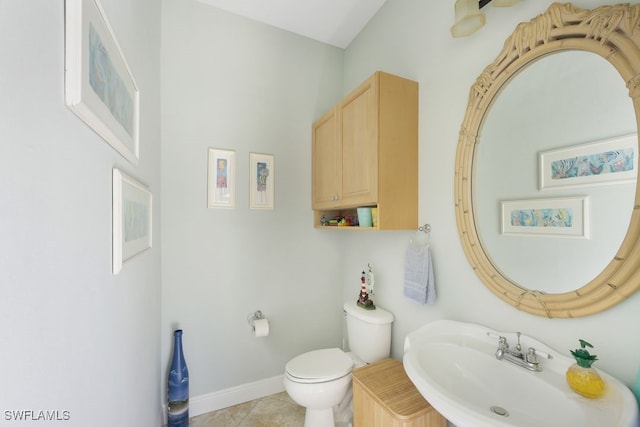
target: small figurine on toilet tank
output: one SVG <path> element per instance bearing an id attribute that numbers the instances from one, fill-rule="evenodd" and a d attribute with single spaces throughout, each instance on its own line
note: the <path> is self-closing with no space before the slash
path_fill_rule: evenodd
<path id="1" fill-rule="evenodd" d="M 357 305 L 364 308 L 368 310 L 373 310 L 376 308 L 373 302 L 369 297 L 367 290 L 367 277 L 366 273 L 362 270 L 361 279 L 361 290 L 357 301 Z"/>

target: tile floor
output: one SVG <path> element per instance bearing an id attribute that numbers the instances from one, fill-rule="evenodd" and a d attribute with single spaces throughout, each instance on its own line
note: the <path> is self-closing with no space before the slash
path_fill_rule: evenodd
<path id="1" fill-rule="evenodd" d="M 304 424 L 305 409 L 292 401 L 286 392 L 283 392 L 216 411 L 191 418 L 189 423 L 190 427 L 302 427 Z"/>

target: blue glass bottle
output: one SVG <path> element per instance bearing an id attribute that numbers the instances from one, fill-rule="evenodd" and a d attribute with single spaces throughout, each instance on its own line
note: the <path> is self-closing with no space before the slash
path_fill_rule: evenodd
<path id="1" fill-rule="evenodd" d="M 187 427 L 189 423 L 188 405 L 189 395 L 189 379 L 188 370 L 183 353 L 182 340 L 182 330 L 174 330 L 174 343 L 173 354 L 168 379 L 168 427 Z"/>

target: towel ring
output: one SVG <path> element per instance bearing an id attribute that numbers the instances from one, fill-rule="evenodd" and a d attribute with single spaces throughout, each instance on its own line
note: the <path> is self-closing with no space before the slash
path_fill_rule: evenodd
<path id="1" fill-rule="evenodd" d="M 421 231 L 425 232 L 426 234 L 430 234 L 431 228 L 430 224 L 427 223 L 427 224 L 418 227 L 418 230 Z"/>

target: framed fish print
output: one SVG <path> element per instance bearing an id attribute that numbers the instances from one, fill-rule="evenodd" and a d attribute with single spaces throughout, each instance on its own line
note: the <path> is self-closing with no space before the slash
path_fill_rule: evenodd
<path id="1" fill-rule="evenodd" d="M 139 158 L 139 90 L 102 7 L 98 0 L 65 0 L 65 103 L 68 108 L 133 165 L 137 165 Z"/>
<path id="2" fill-rule="evenodd" d="M 635 182 L 637 175 L 638 147 L 637 134 L 625 136 L 543 152 L 539 154 L 540 180 L 540 190 L 569 186 L 580 186 L 598 184 L 607 184 L 630 182 Z"/>
<path id="3" fill-rule="evenodd" d="M 584 196 L 574 197 L 501 201 L 502 235 L 520 235 L 589 238 L 589 208 L 588 197 Z"/>
<path id="4" fill-rule="evenodd" d="M 113 186 L 112 193 L 112 228 L 113 241 L 112 272 L 115 276 L 121 271 L 123 264 L 150 248 L 152 244 L 152 193 L 148 187 L 114 167 L 112 177 Z"/>

